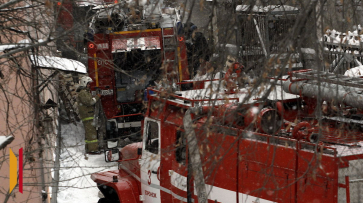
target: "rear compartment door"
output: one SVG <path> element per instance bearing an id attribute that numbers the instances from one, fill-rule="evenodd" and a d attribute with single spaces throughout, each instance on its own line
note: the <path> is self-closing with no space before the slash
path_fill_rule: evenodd
<path id="1" fill-rule="evenodd" d="M 143 143 L 143 147 L 142 156 L 140 160 L 141 174 L 141 190 L 142 195 L 140 198 L 141 201 L 148 203 L 161 203 L 160 190 L 160 121 L 156 121 L 151 119 L 145 118 L 144 132 Z"/>

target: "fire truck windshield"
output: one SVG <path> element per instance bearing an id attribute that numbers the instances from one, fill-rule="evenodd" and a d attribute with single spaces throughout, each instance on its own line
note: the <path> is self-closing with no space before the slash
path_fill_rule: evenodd
<path id="1" fill-rule="evenodd" d="M 127 52 L 114 53 L 113 56 L 116 69 L 115 77 L 116 81 L 117 95 L 117 102 L 132 102 L 137 100 L 136 96 L 136 92 L 142 93 L 145 88 L 156 79 L 157 76 L 160 75 L 161 59 L 161 50 L 146 50 L 134 49 L 133 51 Z"/>

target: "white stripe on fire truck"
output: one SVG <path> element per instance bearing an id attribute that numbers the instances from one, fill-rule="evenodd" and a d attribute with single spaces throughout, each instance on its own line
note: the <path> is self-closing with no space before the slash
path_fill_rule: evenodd
<path id="1" fill-rule="evenodd" d="M 236 195 L 235 191 L 233 191 L 218 187 L 206 184 L 206 190 L 208 193 L 208 199 L 210 200 L 219 202 L 224 203 L 236 203 Z M 242 193 L 239 193 L 239 202 L 242 203 L 277 203 L 275 202 L 256 197 Z M 185 189 L 184 185 L 181 185 L 186 181 L 182 181 L 187 179 L 187 177 L 181 175 L 173 171 L 172 173 L 171 184 L 175 187 L 179 189 L 184 191 Z M 167 193 L 172 195 L 175 198 L 184 202 L 187 202 L 187 198 L 182 197 L 176 194 L 170 190 L 163 187 L 159 185 L 152 184 L 148 185 L 154 188 L 159 189 Z M 147 181 L 143 180 L 124 166 L 120 162 L 120 167 L 140 182 L 146 185 L 148 184 Z M 177 179 L 182 180 L 179 182 L 174 180 L 179 180 Z M 193 192 L 196 194 L 196 191 Z M 194 200 L 191 201 L 194 202 Z"/>
<path id="2" fill-rule="evenodd" d="M 181 190 L 186 192 L 187 190 L 187 177 L 181 175 L 174 171 L 172 171 L 171 174 L 171 184 L 175 187 Z"/>
<path id="3" fill-rule="evenodd" d="M 216 201 L 224 203 L 236 203 L 236 192 L 234 191 L 206 184 L 206 190 L 208 194 L 208 199 L 214 201 Z M 181 175 L 174 171 L 172 171 L 171 174 L 171 184 L 175 187 L 183 191 L 187 191 L 187 177 Z M 239 193 L 239 202 L 242 203 L 274 203 L 271 201 L 267 200 L 256 197 L 242 193 Z M 195 186 L 195 182 L 194 185 L 194 193 L 196 194 Z"/>
<path id="4" fill-rule="evenodd" d="M 172 195 L 175 198 L 184 202 L 187 202 L 187 198 L 185 198 L 176 194 L 170 190 L 163 187 L 159 185 L 156 185 L 152 183 L 149 185 L 146 180 L 141 180 L 140 177 L 139 177 L 124 166 L 123 166 L 121 162 L 119 166 L 129 174 L 135 178 L 135 179 L 144 184 L 157 189 L 161 189 L 160 190 Z M 191 201 L 194 202 L 194 200 Z"/>

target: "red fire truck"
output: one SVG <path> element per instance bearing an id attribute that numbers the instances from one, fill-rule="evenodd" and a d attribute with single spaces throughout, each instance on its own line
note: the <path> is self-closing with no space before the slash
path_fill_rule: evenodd
<path id="1" fill-rule="evenodd" d="M 363 174 L 361 169 L 363 162 L 361 108 L 362 79 L 346 77 L 312 71 L 290 72 L 290 78 L 281 83 L 275 80 L 257 89 L 252 87 L 240 88 L 230 94 L 212 88 L 181 91 L 170 94 L 157 89 L 152 89 L 153 93 L 148 95 L 149 101 L 143 125 L 143 142 L 128 145 L 120 150 L 117 157 L 109 151 L 105 155 L 106 160 L 119 162 L 119 170 L 92 174 L 91 176 L 104 196 L 99 202 L 164 202 L 202 202 L 245 203 L 292 202 L 296 203 L 315 202 L 360 202 L 362 198 Z M 323 106 L 322 116 L 316 117 L 319 107 Z M 322 96 L 321 100 L 316 97 L 318 91 Z M 207 81 L 205 87 L 216 81 Z M 316 83 L 318 77 L 322 82 Z M 325 103 L 331 104 L 324 107 Z"/>
<path id="2" fill-rule="evenodd" d="M 189 79 L 189 75 L 187 70 L 186 49 L 178 11 L 173 8 L 169 8 L 161 9 L 156 5 L 151 4 L 143 6 L 143 10 L 131 10 L 122 3 L 104 7 L 99 10 L 92 21 L 93 27 L 95 33 L 92 40 L 88 44 L 88 74 L 94 81 L 91 85 L 91 89 L 95 95 L 97 91 L 102 95 L 102 99 L 103 108 L 107 118 L 107 130 L 108 138 L 112 138 L 140 131 L 141 127 L 144 91 L 148 85 L 154 85 L 153 81 L 162 81 L 163 85 L 170 86 L 174 85 L 183 80 Z"/>

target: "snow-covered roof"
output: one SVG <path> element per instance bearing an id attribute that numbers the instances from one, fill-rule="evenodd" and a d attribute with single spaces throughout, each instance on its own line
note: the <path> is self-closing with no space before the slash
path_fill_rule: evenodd
<path id="1" fill-rule="evenodd" d="M 352 147 L 340 145 L 335 145 L 335 147 L 337 151 L 337 156 L 340 157 L 355 155 L 358 155 L 363 154 L 363 148 L 360 146 L 363 146 L 363 142 L 357 142 L 357 147 Z"/>
<path id="2" fill-rule="evenodd" d="M 89 6 L 93 6 L 102 5 L 103 3 L 103 1 L 97 0 L 92 0 L 94 1 L 88 0 L 83 0 L 81 1 L 76 1 L 77 6 L 82 7 Z"/>
<path id="3" fill-rule="evenodd" d="M 28 39 L 25 39 L 21 40 L 17 43 L 20 44 L 29 44 L 30 42 L 30 40 Z"/>
<path id="4" fill-rule="evenodd" d="M 220 91 L 217 91 L 218 88 L 213 87 L 213 93 L 210 88 L 193 90 L 181 91 L 175 93 L 178 94 L 187 99 L 196 100 L 207 100 L 201 105 L 209 105 L 209 99 L 213 100 L 218 99 L 215 105 L 220 105 L 225 104 L 225 100 L 228 99 L 233 102 L 244 102 L 244 104 L 251 104 L 255 103 L 260 98 L 264 96 L 267 91 L 271 86 L 268 84 L 264 86 L 257 89 L 251 97 L 251 93 L 254 87 L 248 87 L 239 89 L 236 93 L 230 94 L 225 93 L 225 89 L 221 87 Z M 293 94 L 287 93 L 282 89 L 280 85 L 276 85 L 272 90 L 266 99 L 277 101 L 275 100 L 284 100 L 295 99 L 299 97 Z M 208 87 L 210 84 L 210 82 L 205 82 L 205 87 Z M 221 81 L 214 81 L 212 82 L 217 84 Z M 172 101 L 178 102 L 178 99 Z M 184 101 L 179 101 L 182 102 Z"/>
<path id="5" fill-rule="evenodd" d="M 111 4 L 99 4 L 93 8 L 91 9 L 95 10 L 106 9 L 115 7 L 120 6 L 122 7 L 126 4 L 123 2 L 119 2 L 121 3 Z"/>
<path id="6" fill-rule="evenodd" d="M 27 39 L 22 39 L 24 40 L 20 40 L 18 43 L 6 44 L 0 45 L 0 52 L 2 52 L 8 49 L 21 48 L 29 45 L 30 41 Z"/>
<path id="7" fill-rule="evenodd" d="M 31 43 L 29 39 L 24 39 L 22 40 L 21 40 L 17 43 L 6 44 L 0 45 L 0 52 L 2 52 L 8 49 L 22 48 L 25 47 L 30 46 Z M 39 39 L 38 42 L 41 43 L 45 41 L 44 39 Z"/>
<path id="8" fill-rule="evenodd" d="M 91 9 L 96 10 L 105 9 L 114 7 L 119 4 L 110 4 L 108 5 L 100 5 L 96 6 L 93 8 Z"/>
<path id="9" fill-rule="evenodd" d="M 302 53 L 311 54 L 316 54 L 315 50 L 310 48 L 301 48 Z"/>
<path id="10" fill-rule="evenodd" d="M 270 5 L 265 7 L 259 6 L 254 5 L 251 10 L 251 12 L 285 12 L 292 11 L 296 11 L 300 10 L 298 8 L 286 5 L 280 6 L 282 5 Z M 236 7 L 236 11 L 239 12 L 249 11 L 250 9 L 250 5 L 239 5 Z"/>
<path id="11" fill-rule="evenodd" d="M 263 8 L 268 12 L 269 11 L 298 11 L 298 8 L 296 7 L 286 5 L 280 6 L 282 5 L 270 5 Z"/>
<path id="12" fill-rule="evenodd" d="M 237 5 L 236 10 L 237 12 L 248 11 L 250 9 L 250 5 Z M 256 6 L 256 5 L 252 7 L 251 11 L 254 12 L 264 12 L 263 7 L 259 6 Z"/>
<path id="13" fill-rule="evenodd" d="M 58 57 L 50 56 L 40 56 L 30 55 L 31 62 L 35 65 L 39 67 L 52 69 L 56 69 L 64 71 L 69 71 L 81 73 L 85 74 L 87 71 L 86 66 L 80 62 L 75 60 Z"/>
<path id="14" fill-rule="evenodd" d="M 4 148 L 14 140 L 14 137 L 12 136 L 0 136 L 0 150 Z"/>
<path id="15" fill-rule="evenodd" d="M 350 69 L 345 72 L 344 75 L 344 76 L 355 77 L 363 77 L 363 64 L 362 66 L 358 66 Z"/>
<path id="16" fill-rule="evenodd" d="M 2 52 L 8 49 L 11 49 L 21 47 L 20 45 L 16 44 L 7 44 L 5 45 L 0 45 L 0 52 Z"/>

